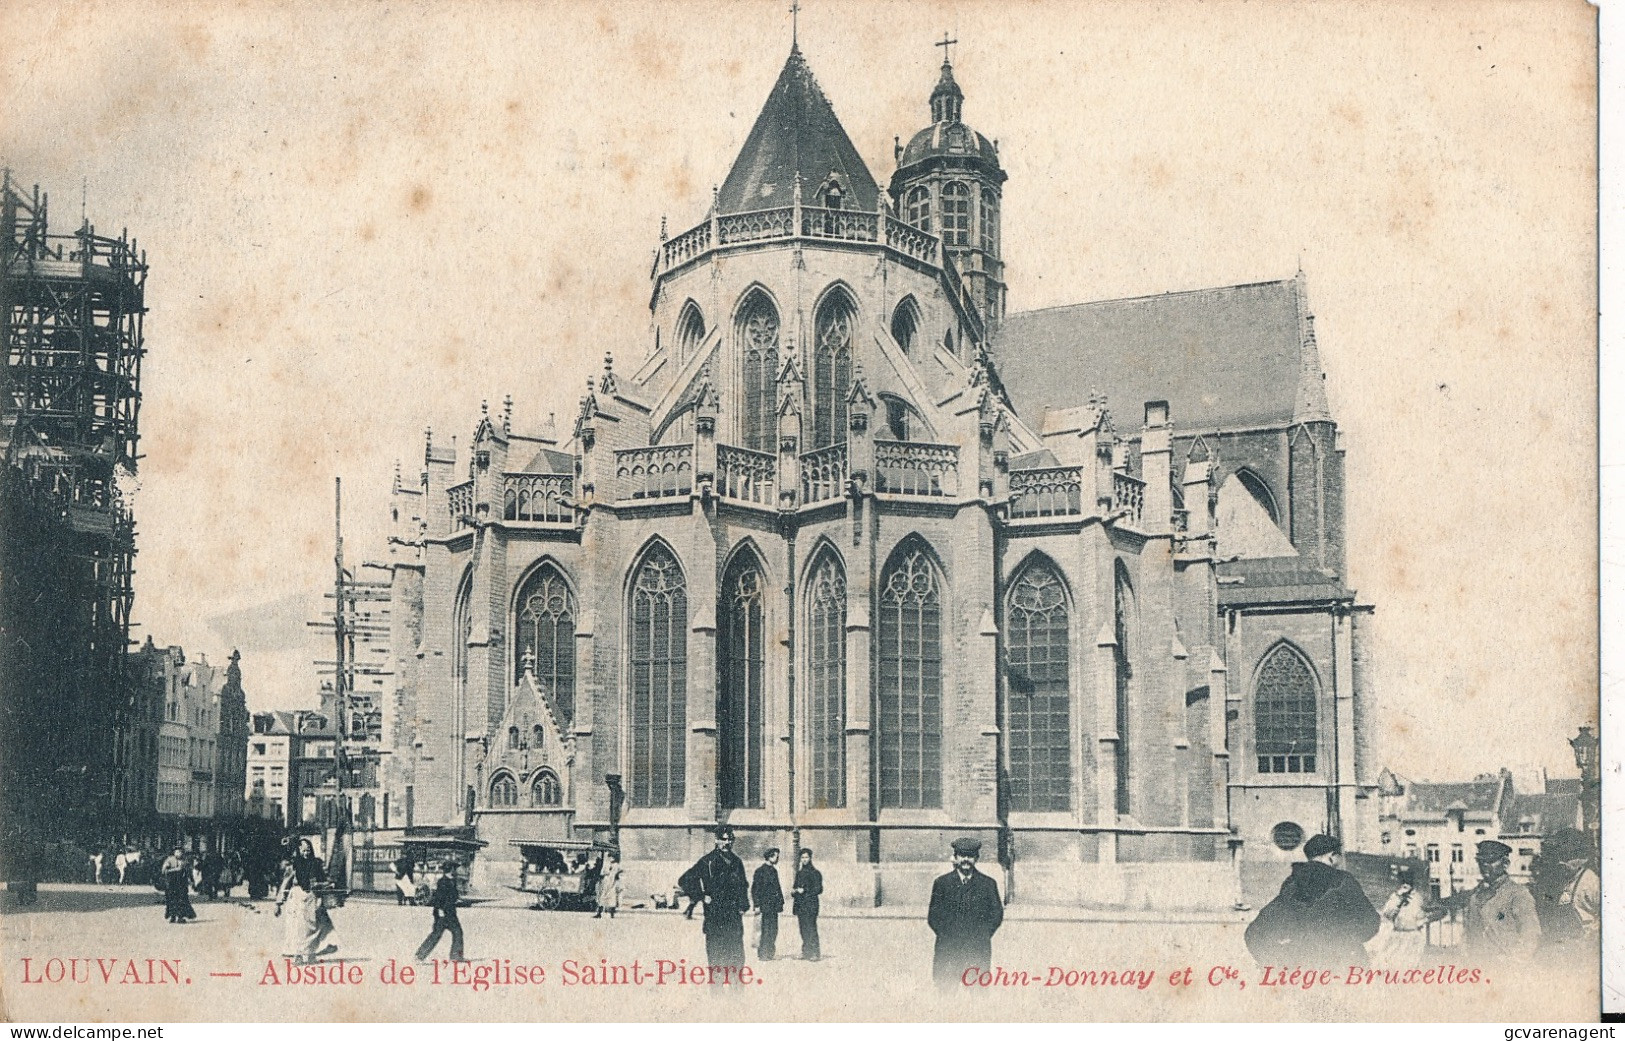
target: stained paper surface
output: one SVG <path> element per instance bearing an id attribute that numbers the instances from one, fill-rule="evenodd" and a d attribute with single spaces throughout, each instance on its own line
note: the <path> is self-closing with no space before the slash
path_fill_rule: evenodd
<path id="1" fill-rule="evenodd" d="M 333 583 L 333 477 L 343 478 L 346 560 L 371 581 L 418 552 L 474 561 L 444 487 L 475 478 L 480 420 L 538 440 L 504 442 L 511 473 L 541 448 L 580 457 L 584 422 L 600 461 L 572 474 L 571 520 L 620 534 L 549 551 L 573 590 L 577 720 L 536 724 L 535 762 L 505 759 L 511 697 L 478 702 L 453 736 L 453 579 L 414 644 L 389 653 L 419 663 L 411 718 L 385 723 L 387 759 L 463 773 L 419 801 L 417 824 L 460 824 L 465 780 L 477 804 L 476 902 L 460 911 L 472 964 L 430 963 L 401 982 L 431 912 L 359 895 L 334 910 L 339 951 L 287 980 L 282 924 L 267 901 L 195 899 L 197 922 L 167 925 L 154 889 L 43 878 L 38 901 L 0 916 L 0 1011 L 16 1020 L 1044 1019 L 1590 1019 L 1599 1005 L 1595 937 L 1512 964 L 1468 954 L 1442 931 L 1404 980 L 1308 975 L 1254 960 L 1242 935 L 1316 832 L 1362 815 L 1359 853 L 1424 862 L 1445 892 L 1471 886 L 1476 842 L 1506 839 L 1522 886 L 1534 851 L 1518 798 L 1567 792 L 1568 827 L 1594 822 L 1569 740 L 1596 721 L 1596 13 L 1583 3 L 808 3 L 795 13 L 795 48 L 856 154 L 790 183 L 797 156 L 729 176 L 792 53 L 792 13 L 773 3 L 10 4 L 1 15 L 0 156 L 15 182 L 49 190 L 52 231 L 128 229 L 148 255 L 133 636 L 221 663 L 237 650 L 250 713 L 313 711 L 332 639 L 311 628 Z M 752 278 L 772 297 L 780 337 L 768 396 L 795 396 L 800 443 L 775 410 L 756 479 L 781 481 L 791 455 L 804 508 L 819 411 L 821 295 L 837 281 L 854 288 L 858 371 L 839 370 L 844 423 L 869 399 L 871 471 L 785 545 L 777 497 L 733 507 L 683 492 L 682 517 L 723 516 L 715 543 L 621 487 L 613 453 L 644 445 L 699 373 L 677 349 L 682 299 L 699 300 L 720 446 L 748 447 L 744 354 Z M 1063 800 L 1023 808 L 1014 659 L 1022 538 L 987 534 L 1004 498 L 1021 468 L 1099 465 L 1111 501 L 1113 457 L 1058 443 L 1097 390 L 1123 448 L 1122 474 L 1150 474 L 1147 401 L 1168 399 L 1176 475 L 1211 451 L 1214 543 L 1118 532 L 1084 485 L 1077 528 L 1042 535 L 1065 594 Z M 943 617 L 940 782 L 870 814 L 809 808 L 814 775 L 810 581 L 822 537 L 844 563 L 846 674 L 875 710 L 850 705 L 831 747 L 872 758 L 873 776 L 841 767 L 848 807 L 888 801 L 887 705 L 886 582 L 907 528 L 930 542 Z M 877 229 L 901 148 L 927 126 L 946 50 L 970 126 L 999 163 L 1001 313 L 971 336 L 944 296 L 924 303 L 920 339 L 906 349 L 891 312 L 908 277 L 945 286 L 931 262 L 833 221 L 828 185 Z M 735 824 L 747 876 L 775 843 L 788 906 L 796 842 L 815 848 L 828 878 L 820 962 L 806 961 L 787 905 L 774 962 L 756 956 L 757 916 L 743 918 L 751 982 L 707 987 L 701 921 L 652 904 L 703 851 L 718 816 Z M 580 839 L 613 837 L 604 773 L 625 777 L 625 884 L 617 917 L 529 909 L 512 843 L 543 817 L 491 813 L 502 768 L 526 808 L 551 741 Z M 656 538 L 690 574 L 685 743 L 690 800 L 666 811 L 638 776 L 635 567 Z M 1314 747 L 1265 755 L 1256 726 L 1268 615 L 1226 610 L 1252 561 L 1292 557 L 1349 594 L 1315 631 L 1281 630 L 1322 692 Z M 934 986 L 926 901 L 961 831 L 985 840 L 979 867 L 1011 896 L 987 976 Z M 1225 439 L 1271 425 L 1233 402 L 1285 400 L 1277 462 L 1289 474 L 1296 431 L 1310 430 L 1337 500 L 1312 515 L 1283 488 L 1248 491 Z M 666 244 L 729 213 L 736 185 L 809 220 L 797 252 L 674 259 Z M 521 563 L 499 581 L 474 664 L 506 683 L 522 673 Z M 1146 638 L 1121 716 L 1112 702 L 1114 558 L 1125 557 Z M 957 445 L 956 485 L 881 486 L 891 439 Z M 758 759 L 728 751 L 746 717 L 693 699 L 736 674 L 766 698 Z M 425 427 L 435 452 L 456 453 L 423 509 L 425 549 L 390 511 L 426 470 Z M 1267 806 L 1303 774 L 1326 793 L 1277 850 Z M 764 598 L 766 637 L 734 627 L 727 591 Z M 762 560 L 761 589 L 729 585 L 745 539 Z M 1148 483 L 1144 502 L 1201 514 L 1200 488 L 1175 482 L 1184 507 Z M 1304 318 L 1325 380 L 1301 381 Z M 1171 576 L 1215 572 L 1208 606 Z M 225 835 L 215 822 L 167 820 L 168 834 Z M 1147 298 L 1073 319 L 1049 308 Z M 1290 353 L 1204 371 L 1233 350 Z M 1194 682 L 1197 652 L 1222 666 Z"/>

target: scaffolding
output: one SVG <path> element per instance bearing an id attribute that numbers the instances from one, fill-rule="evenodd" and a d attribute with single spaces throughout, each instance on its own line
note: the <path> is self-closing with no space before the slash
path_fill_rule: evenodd
<path id="1" fill-rule="evenodd" d="M 47 198 L 36 186 L 26 193 L 5 169 L 0 204 L 0 451 L 3 455 L 0 524 L 4 526 L 0 613 L 4 721 L 0 731 L 0 786 L 5 796 L 7 833 L 20 818 L 46 824 L 33 837 L 49 841 L 51 814 L 69 813 L 107 819 L 132 801 L 122 789 L 132 749 L 125 747 L 130 685 L 125 669 L 133 595 L 134 525 L 128 500 L 136 473 L 146 258 L 126 232 L 115 238 L 98 234 L 86 219 L 74 233 L 51 233 Z"/>

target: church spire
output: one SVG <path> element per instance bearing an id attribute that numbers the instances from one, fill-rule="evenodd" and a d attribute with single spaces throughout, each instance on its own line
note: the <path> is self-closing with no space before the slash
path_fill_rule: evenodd
<path id="1" fill-rule="evenodd" d="M 954 79 L 949 48 L 959 41 L 950 38 L 945 31 L 942 40 L 935 43 L 945 51 L 940 80 L 929 97 L 933 123 L 960 122 L 964 94 Z"/>

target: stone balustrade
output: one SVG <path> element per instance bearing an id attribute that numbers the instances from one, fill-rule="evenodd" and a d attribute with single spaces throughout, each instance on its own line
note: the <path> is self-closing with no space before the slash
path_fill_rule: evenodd
<path id="1" fill-rule="evenodd" d="M 1009 515 L 1012 520 L 1083 516 L 1084 512 L 1084 485 L 1083 468 L 1074 466 L 1059 466 L 1010 471 L 1009 475 L 1010 489 L 1012 498 Z"/>
<path id="2" fill-rule="evenodd" d="M 803 238 L 882 244 L 905 256 L 933 266 L 942 266 L 938 237 L 914 227 L 889 214 L 812 206 L 791 206 L 741 212 L 715 217 L 663 242 L 657 254 L 655 273 L 679 267 L 719 247 L 780 239 Z"/>
<path id="3" fill-rule="evenodd" d="M 916 442 L 896 442 L 877 439 L 874 443 L 876 478 L 875 491 L 888 494 L 935 497 L 958 495 L 958 448 L 953 445 Z"/>
<path id="4" fill-rule="evenodd" d="M 1142 522 L 1145 490 L 1145 482 L 1122 473 L 1113 473 L 1113 499 L 1112 506 L 1114 511 L 1126 511 L 1128 522 L 1137 525 Z"/>
<path id="5" fill-rule="evenodd" d="M 772 507 L 776 505 L 774 498 L 777 472 L 777 457 L 770 454 L 727 445 L 717 445 L 716 488 L 718 494 L 726 499 Z"/>
<path id="6" fill-rule="evenodd" d="M 453 529 L 472 526 L 472 517 L 474 510 L 474 482 L 470 480 L 447 489 L 449 515 Z"/>
<path id="7" fill-rule="evenodd" d="M 801 455 L 802 504 L 809 505 L 839 499 L 844 495 L 849 470 L 848 447 L 845 443 L 839 443 Z"/>
<path id="8" fill-rule="evenodd" d="M 662 259 L 665 268 L 677 266 L 701 255 L 711 247 L 711 224 L 707 222 L 665 242 L 662 247 Z"/>
<path id="9" fill-rule="evenodd" d="M 795 212 L 793 207 L 779 207 L 770 209 L 743 212 L 718 217 L 718 245 L 791 237 L 795 231 Z"/>
<path id="10" fill-rule="evenodd" d="M 688 444 L 627 449 L 615 451 L 617 498 L 637 500 L 686 496 L 692 491 L 694 472 L 693 446 Z"/>
<path id="11" fill-rule="evenodd" d="M 503 519 L 512 522 L 535 523 L 558 525 L 574 525 L 574 509 L 570 502 L 573 491 L 573 476 L 561 474 L 504 473 L 503 477 L 504 491 Z"/>

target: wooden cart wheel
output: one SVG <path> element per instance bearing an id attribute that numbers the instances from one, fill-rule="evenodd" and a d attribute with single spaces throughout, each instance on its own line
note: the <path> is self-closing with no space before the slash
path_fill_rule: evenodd
<path id="1" fill-rule="evenodd" d="M 544 910 L 552 910 L 557 908 L 560 903 L 560 894 L 555 890 L 546 890 L 537 895 L 537 907 Z"/>

